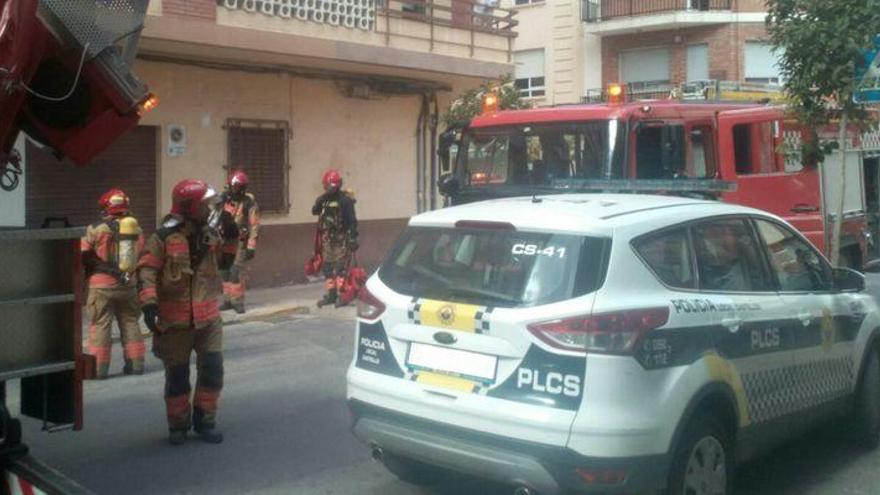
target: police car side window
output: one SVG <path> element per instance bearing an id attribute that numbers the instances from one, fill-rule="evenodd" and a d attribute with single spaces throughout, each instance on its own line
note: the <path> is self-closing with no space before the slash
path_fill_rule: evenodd
<path id="1" fill-rule="evenodd" d="M 755 219 L 756 225 L 767 251 L 771 267 L 777 277 L 781 291 L 793 292 L 826 291 L 831 289 L 831 277 L 827 266 L 813 248 L 790 230 L 771 222 Z"/>
<path id="2" fill-rule="evenodd" d="M 759 248 L 747 222 L 740 218 L 714 220 L 697 224 L 693 227 L 695 247 L 700 284 L 700 289 L 710 291 L 733 292 L 768 291 L 774 289 L 771 279 L 764 267 Z"/>
<path id="3" fill-rule="evenodd" d="M 696 280 L 692 264 L 692 256 L 690 244 L 688 240 L 687 229 L 681 228 L 662 233 L 638 240 L 635 245 L 637 252 L 661 281 L 672 288 L 696 289 Z"/>

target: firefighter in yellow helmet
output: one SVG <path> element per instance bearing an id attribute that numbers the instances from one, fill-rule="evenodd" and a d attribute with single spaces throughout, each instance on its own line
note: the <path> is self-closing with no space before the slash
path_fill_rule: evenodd
<path id="1" fill-rule="evenodd" d="M 246 191 L 250 180 L 244 171 L 237 170 L 230 175 L 227 182 L 227 189 L 223 196 L 224 208 L 233 218 L 239 230 L 240 237 L 238 242 L 224 247 L 224 255 L 234 259 L 231 266 L 227 269 L 222 271 L 224 295 L 225 300 L 221 309 L 233 309 L 240 314 L 245 313 L 246 263 L 253 259 L 255 255 L 260 226 L 260 213 L 258 204 L 253 194 Z"/>
<path id="2" fill-rule="evenodd" d="M 222 328 L 220 305 L 223 296 L 220 269 L 221 246 L 226 238 L 237 239 L 238 233 L 228 214 L 223 214 L 220 196 L 203 180 L 188 179 L 180 182 L 173 188 L 171 213 L 165 217 L 161 228 L 149 238 L 138 265 L 141 285 L 140 299 L 146 325 L 154 332 L 153 352 L 165 365 L 165 398 L 170 442 L 173 446 L 183 444 L 191 427 L 207 443 L 221 443 L 224 437 L 215 428 L 218 402 L 223 383 Z M 195 351 L 197 374 L 195 393 L 191 394 L 190 371 L 190 356 Z"/>
<path id="3" fill-rule="evenodd" d="M 145 347 L 138 320 L 141 312 L 137 300 L 135 269 L 138 255 L 143 245 L 143 236 L 136 219 L 129 214 L 129 197 L 120 189 L 111 189 L 101 196 L 99 203 L 102 215 L 101 220 L 89 226 L 81 242 L 81 250 L 89 288 L 87 307 L 89 318 L 89 334 L 88 351 L 96 358 L 96 378 L 103 379 L 108 376 L 111 356 L 111 331 L 114 317 L 119 326 L 125 361 L 123 372 L 127 374 L 143 374 Z"/>

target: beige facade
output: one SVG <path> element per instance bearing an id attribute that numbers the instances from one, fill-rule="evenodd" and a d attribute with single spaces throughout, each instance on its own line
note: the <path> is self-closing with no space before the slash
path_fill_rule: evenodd
<path id="1" fill-rule="evenodd" d="M 472 0 L 439 0 L 430 3 L 365 0 L 221 0 L 152 0 L 135 69 L 159 100 L 159 106 L 140 120 L 145 132 L 129 134 L 126 145 L 117 144 L 111 155 L 127 157 L 137 149 L 155 147 L 155 220 L 170 210 L 172 185 L 183 178 L 202 178 L 221 188 L 230 168 L 248 167 L 250 163 L 231 163 L 233 142 L 230 126 L 246 125 L 253 129 L 286 129 L 285 156 L 274 173 L 286 168 L 286 180 L 263 184 L 273 194 L 283 194 L 283 206 L 263 213 L 263 235 L 251 270 L 255 286 L 303 281 L 302 264 L 311 252 L 314 218 L 309 210 L 322 191 L 321 176 L 327 168 L 340 169 L 345 187 L 354 190 L 361 227 L 360 262 L 370 268 L 376 264 L 412 214 L 432 206 L 432 133 L 442 131 L 442 124 L 432 129 L 451 99 L 467 89 L 512 71 L 511 52 L 515 24 L 512 11 L 482 8 Z M 259 156 L 261 148 L 252 144 L 246 156 Z M 267 195 L 252 189 L 263 205 Z M 154 219 L 141 219 L 149 230 Z"/>
<path id="2" fill-rule="evenodd" d="M 666 59 L 665 87 L 687 80 L 689 75 L 700 72 L 705 79 L 755 80 L 749 66 L 749 55 L 755 53 L 749 45 L 765 42 L 767 38 L 763 25 L 767 10 L 762 0 L 506 0 L 501 4 L 517 12 L 519 34 L 514 43 L 514 58 L 543 49 L 545 94 L 531 99 L 538 105 L 570 104 L 578 102 L 593 91 L 600 90 L 610 82 L 625 82 L 641 78 L 624 70 L 624 58 L 640 51 L 658 50 Z M 695 60 L 687 61 L 695 55 L 703 57 L 704 70 L 694 70 Z M 658 86 L 645 75 L 638 87 Z M 638 57 L 629 56 L 630 66 L 638 63 Z M 522 73 L 523 63 L 516 67 Z M 766 65 L 767 56 L 760 60 Z"/>

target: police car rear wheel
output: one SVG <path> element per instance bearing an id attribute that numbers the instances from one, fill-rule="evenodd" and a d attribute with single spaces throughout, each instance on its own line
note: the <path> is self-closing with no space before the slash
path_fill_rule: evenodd
<path id="1" fill-rule="evenodd" d="M 694 419 L 687 429 L 673 461 L 669 484 L 668 495 L 726 495 L 732 492 L 731 488 L 732 472 L 731 468 L 732 456 L 727 431 L 717 420 L 708 416 L 701 416 Z"/>
<path id="2" fill-rule="evenodd" d="M 382 461 L 386 468 L 400 480 L 414 485 L 423 486 L 434 486 L 439 484 L 448 478 L 449 473 L 440 468 L 417 461 L 389 454 L 385 454 Z"/>
<path id="3" fill-rule="evenodd" d="M 865 364 L 865 369 L 857 396 L 856 407 L 856 437 L 860 443 L 869 448 L 876 448 L 880 442 L 880 360 L 877 349 L 871 349 Z"/>

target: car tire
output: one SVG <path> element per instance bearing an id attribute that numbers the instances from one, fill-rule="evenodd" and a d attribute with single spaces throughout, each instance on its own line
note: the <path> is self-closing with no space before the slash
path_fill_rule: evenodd
<path id="1" fill-rule="evenodd" d="M 731 439 L 726 428 L 716 419 L 708 415 L 701 415 L 694 418 L 687 427 L 676 449 L 672 462 L 666 495 L 732 495 L 734 458 Z"/>
<path id="2" fill-rule="evenodd" d="M 869 354 L 866 358 L 860 384 L 855 399 L 855 408 L 854 435 L 858 442 L 866 448 L 875 449 L 880 443 L 880 357 L 876 348 L 868 349 Z"/>
<path id="3" fill-rule="evenodd" d="M 419 486 L 435 486 L 441 483 L 448 478 L 449 474 L 446 470 L 414 460 L 385 453 L 382 461 L 386 468 L 400 480 L 407 483 Z"/>

